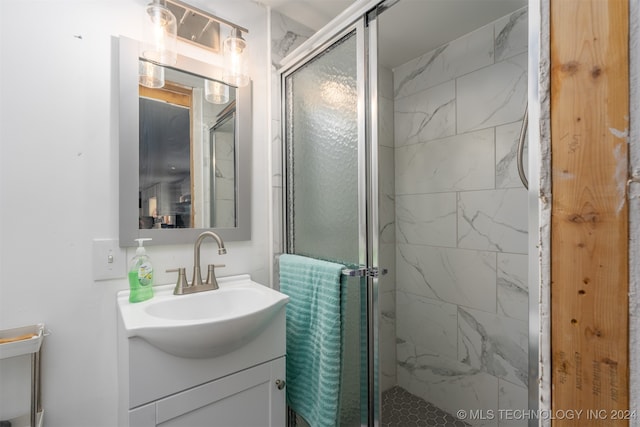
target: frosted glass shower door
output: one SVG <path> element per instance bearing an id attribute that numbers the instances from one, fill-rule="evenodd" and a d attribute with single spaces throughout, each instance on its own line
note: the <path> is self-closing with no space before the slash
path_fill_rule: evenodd
<path id="1" fill-rule="evenodd" d="M 358 195 L 358 102 L 356 44 L 356 33 L 351 33 L 285 78 L 286 99 L 286 136 L 289 159 L 287 172 L 289 181 L 287 201 L 292 205 L 288 208 L 289 248 L 297 254 L 355 264 L 360 263 Z"/>
<path id="2" fill-rule="evenodd" d="M 286 252 L 340 263 L 354 269 L 366 265 L 366 224 L 364 128 L 362 60 L 359 31 L 354 28 L 316 56 L 284 75 L 283 85 L 285 105 L 284 112 L 286 155 Z M 367 416 L 366 279 L 362 277 L 348 278 L 343 289 L 343 342 L 340 395 L 339 426 L 359 426 Z"/>

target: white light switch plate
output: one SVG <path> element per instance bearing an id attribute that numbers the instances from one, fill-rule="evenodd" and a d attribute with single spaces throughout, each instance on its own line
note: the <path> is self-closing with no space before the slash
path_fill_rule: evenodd
<path id="1" fill-rule="evenodd" d="M 104 280 L 126 278 L 126 250 L 119 247 L 119 243 L 117 239 L 94 239 L 92 251 L 93 259 L 93 279 L 97 281 Z"/>

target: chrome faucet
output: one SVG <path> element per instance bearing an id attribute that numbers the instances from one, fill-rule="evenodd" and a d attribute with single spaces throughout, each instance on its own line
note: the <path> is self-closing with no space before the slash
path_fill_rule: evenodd
<path id="1" fill-rule="evenodd" d="M 202 281 L 200 262 L 200 248 L 203 240 L 207 237 L 211 237 L 218 243 L 218 254 L 222 255 L 227 253 L 224 243 L 220 236 L 214 232 L 210 231 L 205 231 L 198 236 L 194 245 L 194 258 L 193 279 L 191 285 L 186 281 L 184 268 L 169 270 L 167 272 L 177 271 L 179 273 L 177 283 L 173 294 L 178 295 L 193 293 L 210 290 L 215 290 L 219 288 L 215 275 L 215 268 L 224 267 L 224 264 L 217 265 L 211 264 L 208 265 L 208 273 L 205 282 Z"/>

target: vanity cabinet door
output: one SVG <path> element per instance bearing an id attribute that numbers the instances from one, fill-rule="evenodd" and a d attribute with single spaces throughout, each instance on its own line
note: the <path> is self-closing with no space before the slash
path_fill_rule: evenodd
<path id="1" fill-rule="evenodd" d="M 156 425 L 164 427 L 208 426 L 243 427 L 284 427 L 286 418 L 285 401 L 285 389 L 279 389 L 275 381 L 285 379 L 285 357 L 253 367 L 180 393 L 159 400 L 154 403 L 156 411 Z"/>
<path id="2" fill-rule="evenodd" d="M 129 413 L 129 427 L 156 427 L 156 407 L 155 402 L 130 410 Z"/>

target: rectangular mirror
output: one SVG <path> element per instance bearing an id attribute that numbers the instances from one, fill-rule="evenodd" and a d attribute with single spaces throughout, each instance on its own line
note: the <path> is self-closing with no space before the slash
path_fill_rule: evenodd
<path id="1" fill-rule="evenodd" d="M 203 230 L 213 229 L 226 241 L 250 240 L 251 236 L 250 224 L 251 132 L 251 85 L 239 88 L 222 83 L 217 76 L 220 70 L 211 65 L 180 56 L 175 67 L 163 67 L 143 61 L 138 56 L 138 41 L 119 37 L 119 72 L 120 246 L 135 246 L 134 238 L 151 237 L 150 245 L 192 243 Z M 165 82 L 160 87 L 150 88 L 139 84 L 139 69 L 159 66 Z"/>

